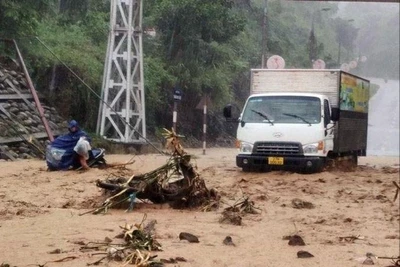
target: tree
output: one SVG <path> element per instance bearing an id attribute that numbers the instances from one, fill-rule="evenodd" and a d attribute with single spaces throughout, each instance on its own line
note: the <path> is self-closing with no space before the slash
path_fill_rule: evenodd
<path id="1" fill-rule="evenodd" d="M 55 4 L 55 0 L 37 0 L 33 1 L 27 0 L 0 0 L 0 37 L 11 39 L 16 39 L 20 37 L 26 37 L 32 35 L 34 35 L 39 23 L 49 15 L 53 15 L 54 8 Z"/>
<path id="2" fill-rule="evenodd" d="M 168 1 L 155 2 L 153 7 L 154 13 L 150 16 L 159 37 L 155 41 L 160 43 L 159 47 L 163 53 L 156 53 L 163 62 L 169 76 L 174 77 L 176 82 L 183 89 L 184 99 L 180 106 L 181 112 L 185 113 L 187 129 L 193 128 L 193 124 L 197 123 L 196 112 L 193 108 L 197 103 L 203 93 L 203 88 L 212 88 L 212 98 L 218 103 L 218 99 L 226 99 L 232 79 L 243 65 L 242 59 L 237 57 L 231 43 L 235 37 L 241 34 L 245 25 L 245 19 L 233 7 L 230 1 L 220 0 L 206 0 L 202 1 L 192 0 L 184 0 L 180 1 L 166 0 Z M 159 108 L 163 115 L 159 122 L 164 124 L 168 121 L 173 121 L 166 118 L 172 113 L 165 113 L 165 109 L 170 110 L 172 97 L 169 101 Z M 166 94 L 171 94 L 174 84 L 168 84 L 164 89 Z"/>
<path id="3" fill-rule="evenodd" d="M 312 28 L 310 32 L 309 40 L 308 44 L 309 58 L 309 62 L 311 63 L 317 59 L 317 52 L 318 46 L 315 34 L 314 33 L 314 23 L 312 23 Z"/>

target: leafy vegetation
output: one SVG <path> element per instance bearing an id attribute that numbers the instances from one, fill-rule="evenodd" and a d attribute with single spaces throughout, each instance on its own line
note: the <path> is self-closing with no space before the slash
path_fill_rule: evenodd
<path id="1" fill-rule="evenodd" d="M 179 87 L 183 92 L 183 99 L 178 106 L 178 121 L 179 133 L 201 137 L 202 111 L 194 109 L 204 94 L 209 94 L 212 101 L 209 131 L 212 136 L 217 137 L 224 126 L 219 115 L 222 105 L 228 102 L 243 103 L 248 94 L 249 68 L 260 68 L 263 50 L 266 58 L 277 54 L 285 59 L 287 68 L 311 68 L 311 60 L 324 59 L 328 68 L 338 68 L 340 64 L 364 55 L 368 57 L 367 63 L 359 62 L 359 68 L 352 70 L 362 76 L 367 75 L 398 78 L 399 66 L 393 58 L 399 58 L 399 35 L 398 12 L 389 11 L 384 19 L 378 15 L 388 9 L 381 6 L 375 10 L 348 4 L 345 9 L 339 9 L 338 3 L 269 1 L 259 0 L 202 0 L 145 0 L 143 4 L 143 30 L 155 29 L 155 36 L 143 35 L 146 115 L 148 131 L 155 134 L 163 128 L 170 128 L 172 123 L 173 89 Z M 73 117 L 85 123 L 85 128 L 93 131 L 96 127 L 99 100 L 97 96 L 101 94 L 102 79 L 108 34 L 110 0 L 6 0 L 0 0 L 0 38 L 16 39 L 21 49 L 37 89 L 51 101 L 67 119 Z M 0 42 L 0 53 L 12 56 L 8 46 Z M 89 85 L 90 90 L 73 74 L 71 70 Z M 391 42 L 385 41 L 390 36 Z"/>

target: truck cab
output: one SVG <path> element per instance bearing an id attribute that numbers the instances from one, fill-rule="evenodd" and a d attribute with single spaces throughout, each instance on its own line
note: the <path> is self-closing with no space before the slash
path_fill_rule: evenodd
<path id="1" fill-rule="evenodd" d="M 331 119 L 331 110 L 328 97 L 320 94 L 302 93 L 264 93 L 250 96 L 246 102 L 243 111 L 238 119 L 237 140 L 237 145 L 239 152 L 236 158 L 236 165 L 246 171 L 284 166 L 309 171 L 318 171 L 323 166 L 328 152 L 333 149 L 333 129 L 334 123 Z"/>

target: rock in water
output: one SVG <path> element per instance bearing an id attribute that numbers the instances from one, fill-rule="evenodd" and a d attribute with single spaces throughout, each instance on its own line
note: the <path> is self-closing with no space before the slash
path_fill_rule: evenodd
<path id="1" fill-rule="evenodd" d="M 372 258 L 371 257 L 367 257 L 362 263 L 364 265 L 374 265 L 374 262 Z"/>
<path id="2" fill-rule="evenodd" d="M 227 237 L 223 240 L 223 244 L 226 245 L 235 246 L 235 244 L 234 244 L 232 239 L 231 236 L 225 236 Z"/>
<path id="3" fill-rule="evenodd" d="M 189 233 L 183 232 L 182 231 L 179 235 L 179 239 L 182 240 L 186 240 L 190 242 L 191 243 L 199 243 L 199 238 L 194 235 Z"/>
<path id="4" fill-rule="evenodd" d="M 292 246 L 305 246 L 305 242 L 303 240 L 301 236 L 297 235 L 292 235 L 294 236 L 290 236 L 289 242 L 288 244 Z"/>
<path id="5" fill-rule="evenodd" d="M 310 253 L 306 251 L 301 251 L 303 250 L 297 252 L 297 257 L 300 258 L 310 258 L 315 256 Z"/>

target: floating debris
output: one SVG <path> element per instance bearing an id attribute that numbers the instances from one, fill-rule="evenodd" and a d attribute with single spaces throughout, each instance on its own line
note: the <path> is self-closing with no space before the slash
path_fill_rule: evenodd
<path id="1" fill-rule="evenodd" d="M 260 213 L 259 211 L 260 209 L 255 207 L 254 202 L 255 201 L 250 201 L 249 197 L 244 197 L 232 206 L 225 209 L 227 211 L 237 212 L 242 213 L 254 214 L 258 214 Z"/>
<path id="2" fill-rule="evenodd" d="M 149 200 L 153 203 L 167 203 L 174 208 L 179 208 L 208 207 L 204 210 L 211 210 L 211 207 L 218 207 L 219 196 L 216 190 L 210 190 L 206 187 L 205 182 L 197 172 L 194 166 L 190 162 L 191 156 L 185 153 L 179 142 L 179 137 L 175 132 L 164 129 L 165 131 L 164 136 L 167 140 L 167 148 L 171 149 L 172 153 L 166 164 L 150 172 L 140 175 L 133 175 L 127 180 L 121 177 L 104 181 L 97 180 L 96 185 L 106 191 L 111 196 L 104 201 L 101 207 L 89 212 L 96 214 L 102 212 L 106 212 L 109 208 L 119 206 L 126 206 L 128 210 L 132 210 L 136 199 L 145 200 Z"/>
<path id="3" fill-rule="evenodd" d="M 242 217 L 239 212 L 230 211 L 226 210 L 225 209 L 222 213 L 222 216 L 219 221 L 221 223 L 229 223 L 235 225 L 242 225 Z"/>
<path id="4" fill-rule="evenodd" d="M 242 223 L 242 215 L 247 214 L 258 214 L 260 213 L 259 208 L 255 207 L 254 202 L 249 199 L 249 197 L 243 197 L 233 205 L 226 208 L 224 210 L 222 213 L 222 216 L 219 221 L 221 223 L 229 223 L 235 225 L 241 225 Z"/>

